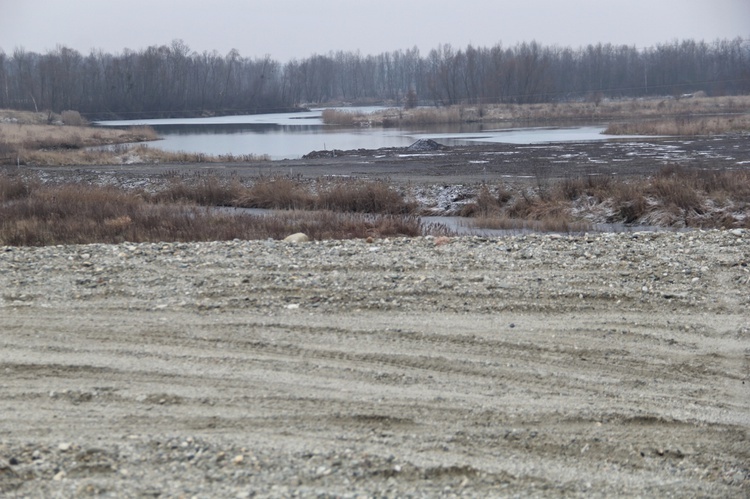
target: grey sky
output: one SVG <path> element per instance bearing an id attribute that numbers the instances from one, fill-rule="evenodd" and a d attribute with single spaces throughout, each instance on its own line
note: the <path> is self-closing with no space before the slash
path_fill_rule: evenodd
<path id="1" fill-rule="evenodd" d="M 718 38 L 750 37 L 750 0 L 245 0 L 0 0 L 0 48 L 10 55 L 17 47 L 44 53 L 60 44 L 87 54 L 92 48 L 120 54 L 124 49 L 138 50 L 153 45 L 170 44 L 173 39 L 181 39 L 193 50 L 199 52 L 216 50 L 223 55 L 234 47 L 245 57 L 261 57 L 267 54 L 282 62 L 337 50 L 358 51 L 365 55 L 417 46 L 423 55 L 443 42 L 462 49 L 471 42 L 474 46 L 513 45 L 520 42 L 535 40 L 543 44 L 576 47 L 599 42 L 644 47 L 677 39 L 714 40 Z"/>

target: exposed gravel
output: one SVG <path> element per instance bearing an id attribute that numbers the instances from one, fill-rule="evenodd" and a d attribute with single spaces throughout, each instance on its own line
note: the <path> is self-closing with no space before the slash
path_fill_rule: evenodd
<path id="1" fill-rule="evenodd" d="M 292 304 L 328 312 L 393 309 L 423 312 L 429 310 L 491 312 L 504 309 L 505 294 L 495 290 L 516 290 L 515 308 L 559 308 L 563 296 L 566 308 L 590 308 L 589 299 L 643 301 L 648 298 L 652 306 L 663 306 L 656 298 L 684 304 L 706 302 L 706 306 L 732 308 L 745 304 L 746 295 L 734 296 L 734 289 L 712 288 L 706 283 L 717 278 L 711 265 L 733 269 L 740 280 L 748 275 L 747 230 L 739 229 L 727 231 L 599 233 L 571 236 L 533 234 L 496 239 L 477 237 L 453 238 L 393 238 L 368 243 L 362 240 L 317 241 L 301 245 L 271 240 L 188 243 L 99 244 L 32 248 L 2 247 L 0 251 L 4 305 L 23 303 L 47 307 L 74 300 L 98 300 L 115 305 L 126 299 L 129 308 L 146 310 L 219 308 L 266 309 Z M 465 305 L 458 297 L 467 297 Z"/>
<path id="2" fill-rule="evenodd" d="M 0 494 L 9 497 L 159 497 L 554 496 L 669 496 L 748 497 L 750 482 L 750 232 L 730 231 L 521 236 L 504 238 L 431 238 L 293 243 L 275 241 L 61 246 L 37 248 L 0 247 Z"/>

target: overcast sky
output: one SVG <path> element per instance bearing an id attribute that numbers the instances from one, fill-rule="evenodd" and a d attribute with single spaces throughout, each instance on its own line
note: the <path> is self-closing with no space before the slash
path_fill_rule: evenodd
<path id="1" fill-rule="evenodd" d="M 182 39 L 194 52 L 217 51 L 223 55 L 235 47 L 244 57 L 261 57 L 268 55 L 281 62 L 339 50 L 374 54 L 417 46 L 423 56 L 440 44 L 450 44 L 455 48 L 464 48 L 468 45 L 490 47 L 502 42 L 505 47 L 534 40 L 546 45 L 577 47 L 599 42 L 644 47 L 677 39 L 713 40 L 740 37 L 750 39 L 750 0 L 0 0 L 0 49 L 10 56 L 16 48 L 43 53 L 62 45 L 76 49 L 86 55 L 93 49 L 119 54 L 125 49 L 138 50 L 154 45 L 169 45 L 173 39 Z"/>

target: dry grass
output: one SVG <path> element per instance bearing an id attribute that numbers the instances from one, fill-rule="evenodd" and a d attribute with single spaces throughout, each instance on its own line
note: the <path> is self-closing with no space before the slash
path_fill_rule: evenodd
<path id="1" fill-rule="evenodd" d="M 501 104 L 459 105 L 443 107 L 404 109 L 394 108 L 376 112 L 368 115 L 348 113 L 340 110 L 326 110 L 323 117 L 325 123 L 348 125 L 352 124 L 372 126 L 421 126 L 435 124 L 478 122 L 490 123 L 507 122 L 530 122 L 591 121 L 637 120 L 663 119 L 665 117 L 676 117 L 746 113 L 750 112 L 750 96 L 717 97 L 713 98 L 698 95 L 692 98 L 684 98 L 604 100 L 599 102 L 576 102 L 529 104 Z"/>
<path id="2" fill-rule="evenodd" d="M 50 114 L 0 110 L 0 164 L 17 164 L 47 166 L 62 166 L 104 164 L 111 165 L 135 163 L 201 163 L 266 161 L 268 156 L 244 155 L 209 155 L 198 153 L 170 152 L 148 147 L 142 144 L 135 146 L 124 146 L 128 144 L 158 140 L 158 136 L 153 128 L 146 126 L 137 126 L 124 129 L 85 126 L 85 120 L 75 111 L 64 111 L 61 116 Z"/>
<path id="3" fill-rule="evenodd" d="M 286 210 L 300 210 L 311 209 L 315 203 L 315 199 L 309 187 L 297 181 L 284 177 L 260 177 L 242 195 L 237 198 L 236 205 L 241 207 Z"/>
<path id="4" fill-rule="evenodd" d="M 125 129 L 56 125 L 0 123 L 0 140 L 16 148 L 35 149 L 63 149 L 87 147 L 154 140 L 158 138 L 153 128 L 142 126 Z"/>
<path id="5" fill-rule="evenodd" d="M 326 109 L 322 111 L 321 118 L 324 123 L 330 125 L 336 125 L 353 127 L 354 126 L 367 127 L 371 125 L 371 121 L 368 115 L 360 112 L 349 111 L 342 109 Z"/>
<path id="6" fill-rule="evenodd" d="M 476 228 L 487 229 L 511 231 L 552 232 L 559 233 L 578 233 L 592 230 L 593 224 L 587 221 L 572 221 L 566 217 L 556 218 L 546 218 L 542 220 L 530 220 L 514 218 L 510 218 L 502 215 L 495 216 L 481 217 L 473 219 L 471 225 Z"/>
<path id="7" fill-rule="evenodd" d="M 461 215 L 474 217 L 478 226 L 487 228 L 549 230 L 564 232 L 570 229 L 576 231 L 583 230 L 591 222 L 657 225 L 667 227 L 729 228 L 750 227 L 750 170 L 695 170 L 669 165 L 652 177 L 626 180 L 612 177 L 593 176 L 565 179 L 555 184 L 523 188 L 512 192 L 503 186 L 493 190 L 483 185 L 474 200 L 463 208 Z"/>
<path id="8" fill-rule="evenodd" d="M 408 202 L 388 184 L 382 181 L 342 180 L 321 187 L 318 191 L 318 196 L 315 204 L 317 208 L 321 209 L 337 211 L 365 213 L 400 214 L 407 214 L 415 211 L 416 206 Z"/>
<path id="9" fill-rule="evenodd" d="M 118 157 L 119 149 L 97 149 L 95 147 L 155 140 L 159 137 L 151 127 L 133 127 L 126 129 L 103 128 L 84 126 L 77 113 L 69 111 L 62 114 L 74 124 L 69 125 L 32 123 L 38 115 L 26 116 L 16 122 L 0 122 L 0 164 L 66 165 L 85 164 L 119 164 Z"/>
<path id="10" fill-rule="evenodd" d="M 152 194 L 150 200 L 161 203 L 184 204 L 195 204 L 201 206 L 237 206 L 237 200 L 245 194 L 246 189 L 237 178 L 221 179 L 213 175 L 196 175 L 189 179 L 181 177 L 175 173 L 171 173 L 166 180 L 167 186 Z"/>
<path id="11" fill-rule="evenodd" d="M 691 117 L 678 117 L 667 120 L 660 120 L 610 124 L 604 133 L 614 135 L 657 135 L 692 136 L 722 134 L 732 132 L 750 132 L 750 115 L 735 116 Z"/>
<path id="12" fill-rule="evenodd" d="M 222 203 L 240 187 L 230 181 L 228 190 L 212 178 L 206 178 L 196 187 L 192 189 L 170 185 L 164 192 L 152 195 L 142 192 L 130 192 L 111 187 L 71 184 L 52 186 L 10 175 L 0 175 L 0 245 L 39 245 L 160 241 L 204 241 L 238 239 L 281 239 L 292 233 L 303 232 L 313 239 L 341 239 L 352 238 L 414 236 L 430 234 L 441 235 L 445 232 L 439 228 L 422 226 L 418 218 L 410 216 L 333 212 L 329 210 L 303 211 L 279 211 L 269 215 L 234 214 L 198 206 L 194 203 Z"/>
<path id="13" fill-rule="evenodd" d="M 61 120 L 64 125 L 71 126 L 85 126 L 89 123 L 82 117 L 78 111 L 70 110 L 66 110 L 61 113 Z"/>
<path id="14" fill-rule="evenodd" d="M 327 210 L 339 212 L 402 215 L 413 213 L 416 209 L 416 205 L 405 200 L 404 196 L 384 181 L 346 180 L 333 180 L 312 184 L 283 177 L 268 177 L 258 179 L 236 199 L 234 205 L 239 207 L 274 209 L 319 210 Z"/>
<path id="15" fill-rule="evenodd" d="M 384 181 L 321 181 L 308 183 L 283 177 L 260 178 L 247 187 L 236 178 L 220 179 L 211 175 L 181 177 L 174 173 L 166 177 L 164 186 L 156 192 L 128 191 L 116 188 L 74 184 L 54 186 L 15 174 L 0 174 L 0 245 L 37 245 L 134 241 L 207 241 L 211 240 L 283 238 L 292 233 L 304 232 L 314 239 L 384 237 L 393 236 L 446 235 L 443 227 L 422 226 L 412 214 L 415 207 Z M 669 165 L 651 178 L 625 180 L 598 176 L 566 179 L 555 184 L 513 189 L 506 186 L 480 188 L 474 202 L 468 205 L 463 214 L 473 216 L 473 225 L 486 228 L 563 232 L 590 231 L 594 222 L 632 223 L 679 227 L 723 228 L 750 227 L 750 170 L 691 170 Z M 212 208 L 218 206 L 243 206 L 284 209 L 265 216 L 234 214 Z"/>

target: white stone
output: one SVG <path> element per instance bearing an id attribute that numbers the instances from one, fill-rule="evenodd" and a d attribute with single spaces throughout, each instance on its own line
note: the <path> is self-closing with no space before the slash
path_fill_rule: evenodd
<path id="1" fill-rule="evenodd" d="M 288 242 L 307 242 L 310 240 L 308 236 L 306 234 L 302 233 L 296 233 L 286 237 L 283 241 Z"/>

